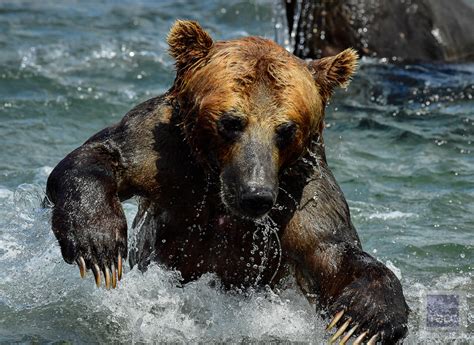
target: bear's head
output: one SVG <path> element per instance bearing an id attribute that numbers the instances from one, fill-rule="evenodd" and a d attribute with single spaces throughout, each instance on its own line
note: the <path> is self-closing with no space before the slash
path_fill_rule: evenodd
<path id="1" fill-rule="evenodd" d="M 226 41 L 215 41 L 194 21 L 176 21 L 168 36 L 169 50 L 176 63 L 176 79 L 170 93 L 179 114 L 185 137 L 200 163 L 219 177 L 222 201 L 233 213 L 250 218 L 259 218 L 269 212 L 276 200 L 278 192 L 278 180 L 281 172 L 297 160 L 305 151 L 311 140 L 322 136 L 325 106 L 335 87 L 347 85 L 356 67 L 358 55 L 350 48 L 335 56 L 307 62 L 296 57 L 272 41 L 257 37 L 248 37 Z"/>

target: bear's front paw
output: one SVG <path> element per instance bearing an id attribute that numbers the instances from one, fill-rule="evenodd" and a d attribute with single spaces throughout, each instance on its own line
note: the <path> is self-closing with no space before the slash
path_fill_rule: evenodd
<path id="1" fill-rule="evenodd" d="M 363 275 L 345 287 L 339 295 L 333 299 L 328 308 L 330 313 L 335 316 L 327 327 L 328 331 L 336 326 L 337 330 L 330 339 L 331 344 L 342 336 L 341 344 L 345 343 L 352 337 L 356 337 L 354 344 L 359 344 L 366 340 L 370 345 L 378 342 L 385 344 L 395 343 L 406 335 L 407 331 L 408 307 L 405 301 L 400 283 L 396 277 L 388 268 L 377 262 L 366 269 Z"/>
<path id="2" fill-rule="evenodd" d="M 65 261 L 70 264 L 77 263 L 79 267 L 81 277 L 85 276 L 87 270 L 92 270 L 98 288 L 101 284 L 101 273 L 107 289 L 111 287 L 115 288 L 122 275 L 122 261 L 127 255 L 127 226 L 125 218 L 121 210 L 99 209 L 83 210 L 70 210 L 56 206 L 53 212 L 52 224 L 53 230 L 60 245 L 62 254 Z"/>

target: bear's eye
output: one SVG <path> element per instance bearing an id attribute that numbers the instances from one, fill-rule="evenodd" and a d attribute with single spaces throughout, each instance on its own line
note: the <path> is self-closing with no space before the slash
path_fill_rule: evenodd
<path id="1" fill-rule="evenodd" d="M 292 143 L 295 137 L 296 133 L 297 127 L 295 123 L 290 121 L 290 122 L 285 123 L 278 126 L 276 130 L 276 143 L 278 147 L 278 148 L 283 149 L 287 146 Z"/>
<path id="2" fill-rule="evenodd" d="M 245 119 L 239 116 L 234 115 L 230 114 L 224 114 L 220 119 L 217 126 L 219 132 L 225 139 L 229 140 L 233 140 L 237 138 L 241 134 L 244 129 L 245 125 Z"/>

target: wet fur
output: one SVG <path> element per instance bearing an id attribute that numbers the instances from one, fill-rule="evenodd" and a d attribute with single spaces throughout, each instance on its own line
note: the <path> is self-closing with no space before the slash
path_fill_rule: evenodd
<path id="1" fill-rule="evenodd" d="M 275 284 L 293 271 L 303 291 L 331 316 L 343 308 L 362 329 L 383 333 L 384 342 L 393 342 L 405 335 L 408 310 L 399 281 L 390 270 L 362 250 L 358 236 L 351 222 L 349 209 L 342 193 L 327 165 L 322 137 L 324 106 L 334 87 L 347 82 L 355 65 L 355 57 L 350 50 L 339 57 L 308 65 L 287 53 L 271 41 L 255 38 L 213 43 L 204 31 L 191 22 L 180 22 L 172 30 L 169 37 L 171 53 L 177 60 L 176 82 L 167 94 L 149 100 L 132 109 L 119 123 L 98 133 L 60 162 L 48 178 L 47 195 L 54 205 L 52 224 L 66 262 L 72 263 L 82 254 L 89 269 L 95 262 L 102 267 L 116 263 L 118 252 L 127 257 L 127 228 L 120 202 L 137 195 L 140 206 L 133 225 L 139 230 L 135 245 L 130 251 L 130 262 L 143 270 L 153 260 L 181 272 L 184 283 L 209 272 L 215 272 L 227 288 L 242 288 Z M 256 221 L 236 214 L 224 203 L 237 196 L 223 188 L 222 171 L 231 167 L 238 173 L 246 163 L 240 156 L 247 145 L 254 145 L 256 150 L 270 150 L 268 158 L 278 168 L 278 196 L 274 207 L 264 220 Z M 218 136 L 216 124 L 223 110 L 231 107 L 245 115 L 249 123 L 244 132 L 250 131 L 260 140 L 247 142 L 243 139 L 234 145 L 224 142 Z M 274 129 L 280 122 L 290 120 L 298 123 L 298 132 L 291 146 L 280 152 L 272 145 Z M 271 223 L 275 232 L 265 230 L 265 223 Z M 196 50 L 188 53 L 182 44 Z M 223 199 L 222 193 L 231 193 Z"/>
<path id="2" fill-rule="evenodd" d="M 452 62 L 472 62 L 474 58 L 474 35 L 471 29 L 474 9 L 471 3 L 463 0 L 452 0 L 448 1 L 438 0 L 382 1 L 354 0 L 287 0 L 285 4 L 290 34 L 295 37 L 294 53 L 303 58 L 316 58 L 334 55 L 350 46 L 354 48 L 363 56 L 385 58 L 390 61 L 416 62 L 437 62 L 441 63 Z M 298 22 L 293 22 L 297 13 Z"/>

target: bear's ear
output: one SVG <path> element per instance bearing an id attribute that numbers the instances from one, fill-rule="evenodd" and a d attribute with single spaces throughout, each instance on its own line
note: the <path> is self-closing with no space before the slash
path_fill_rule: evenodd
<path id="1" fill-rule="evenodd" d="M 354 49 L 349 48 L 334 56 L 333 56 L 311 61 L 307 64 L 315 80 L 316 84 L 320 87 L 321 93 L 325 100 L 329 99 L 336 87 L 347 87 L 357 67 L 358 59 L 359 57 L 357 53 Z"/>
<path id="2" fill-rule="evenodd" d="M 175 59 L 177 71 L 178 74 L 192 66 L 207 55 L 213 44 L 213 40 L 205 30 L 195 21 L 177 20 L 172 27 L 168 35 L 167 39 L 170 55 Z"/>

